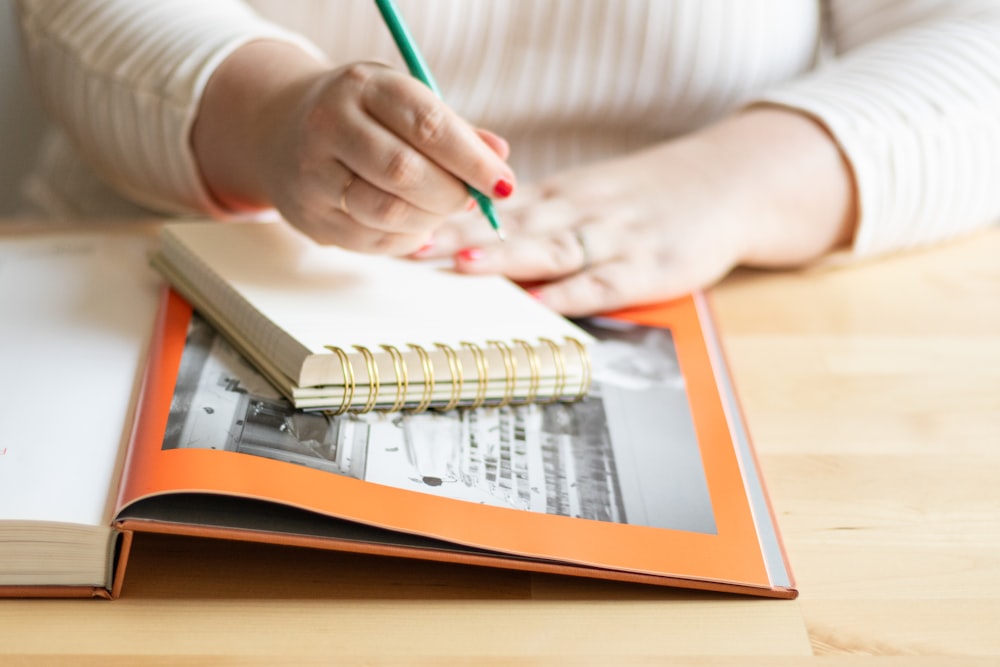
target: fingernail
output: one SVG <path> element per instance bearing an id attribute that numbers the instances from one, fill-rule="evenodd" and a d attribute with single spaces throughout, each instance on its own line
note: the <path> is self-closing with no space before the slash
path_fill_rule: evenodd
<path id="1" fill-rule="evenodd" d="M 476 247 L 471 247 L 460 250 L 456 254 L 456 259 L 466 262 L 474 262 L 482 258 L 483 254 L 483 249 Z"/>
<path id="2" fill-rule="evenodd" d="M 537 300 L 540 301 L 542 300 L 542 294 L 540 289 L 534 288 L 529 288 L 525 290 L 528 295 Z"/>
<path id="3" fill-rule="evenodd" d="M 422 246 L 410 255 L 414 257 L 419 257 L 424 255 L 434 247 L 434 243 L 433 239 L 429 240 Z"/>
<path id="4" fill-rule="evenodd" d="M 493 193 L 500 198 L 505 198 L 510 196 L 513 191 L 513 184 L 509 181 L 505 179 L 499 179 L 493 187 Z"/>
<path id="5" fill-rule="evenodd" d="M 476 201 L 472 198 L 470 197 L 466 203 L 465 206 L 465 210 L 467 211 L 471 211 L 475 208 L 476 204 Z"/>

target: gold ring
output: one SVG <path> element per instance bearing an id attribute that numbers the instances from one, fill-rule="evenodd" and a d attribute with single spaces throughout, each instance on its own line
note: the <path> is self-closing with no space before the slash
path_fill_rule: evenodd
<path id="1" fill-rule="evenodd" d="M 356 178 L 356 174 L 351 171 L 342 188 L 339 205 L 340 210 L 345 214 L 350 217 L 351 215 L 347 205 L 346 197 L 348 190 Z"/>
<path id="2" fill-rule="evenodd" d="M 580 249 L 582 257 L 581 265 L 579 269 L 580 272 L 587 270 L 591 264 L 591 257 L 583 232 L 582 228 L 577 228 L 573 230 L 573 235 Z"/>

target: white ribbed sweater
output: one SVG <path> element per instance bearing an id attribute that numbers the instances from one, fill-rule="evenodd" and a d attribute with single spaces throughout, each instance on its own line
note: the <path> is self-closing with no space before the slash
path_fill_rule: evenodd
<path id="1" fill-rule="evenodd" d="M 512 142 L 512 162 L 522 182 L 559 168 L 617 154 L 683 133 L 759 99 L 802 110 L 822 121 L 838 141 L 856 176 L 860 200 L 860 221 L 854 248 L 862 256 L 930 242 L 1000 220 L 1000 3 L 982 0 L 569 0 L 400 0 L 399 4 L 449 103 L 473 123 L 494 130 Z M 324 53 L 334 64 L 371 58 L 403 66 L 370 0 L 17 0 L 30 65 L 48 107 L 63 129 L 49 143 L 28 188 L 39 207 L 64 215 L 106 215 L 124 210 L 118 192 L 151 210 L 219 214 L 199 179 L 188 135 L 201 93 L 214 68 L 237 47 L 260 37 L 287 40 Z"/>

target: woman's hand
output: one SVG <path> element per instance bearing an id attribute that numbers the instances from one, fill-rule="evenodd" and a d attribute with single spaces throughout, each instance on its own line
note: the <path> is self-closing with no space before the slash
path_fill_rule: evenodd
<path id="1" fill-rule="evenodd" d="M 463 209 L 471 202 L 464 182 L 501 198 L 511 193 L 515 177 L 506 162 L 507 143 L 488 132 L 472 128 L 421 83 L 406 74 L 378 64 L 358 63 L 331 70 L 294 46 L 273 42 L 256 42 L 241 48 L 219 67 L 206 90 L 193 135 L 196 155 L 210 190 L 223 206 L 235 211 L 274 207 L 291 223 L 317 241 L 368 253 L 407 254 L 421 247 L 447 216 Z"/>
<path id="2" fill-rule="evenodd" d="M 804 263 L 849 240 L 854 226 L 853 181 L 834 143 L 818 124 L 794 112 L 770 108 L 750 110 L 701 132 L 623 158 L 562 173 L 522 192 L 500 213 L 509 239 L 501 244 L 491 239 L 489 227 L 481 220 L 455 219 L 435 234 L 433 248 L 420 256 L 441 256 L 454 253 L 457 270 L 468 273 L 500 273 L 528 285 L 535 296 L 554 309 L 568 315 L 582 315 L 673 298 L 717 282 L 739 264 L 762 266 L 790 266 Z"/>

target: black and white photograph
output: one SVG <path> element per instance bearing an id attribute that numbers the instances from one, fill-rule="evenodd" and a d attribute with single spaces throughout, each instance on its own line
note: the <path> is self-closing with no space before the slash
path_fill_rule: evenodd
<path id="1" fill-rule="evenodd" d="M 176 383 L 163 449 L 202 448 L 259 456 L 389 486 L 481 504 L 579 518 L 714 534 L 715 523 L 683 378 L 669 329 L 642 326 L 615 320 L 595 319 L 578 322 L 598 340 L 592 349 L 595 385 L 583 401 L 442 411 L 349 414 L 337 415 L 297 410 L 196 312 L 192 317 Z"/>

